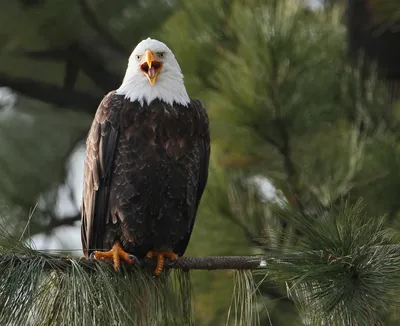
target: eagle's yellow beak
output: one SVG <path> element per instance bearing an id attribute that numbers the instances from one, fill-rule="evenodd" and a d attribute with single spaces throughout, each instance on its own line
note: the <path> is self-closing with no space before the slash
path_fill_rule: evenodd
<path id="1" fill-rule="evenodd" d="M 140 66 L 142 71 L 144 72 L 148 79 L 151 85 L 154 85 L 156 81 L 158 75 L 162 68 L 162 62 L 158 61 L 155 57 L 152 51 L 148 50 L 146 50 L 145 55 L 145 59 L 142 65 Z"/>

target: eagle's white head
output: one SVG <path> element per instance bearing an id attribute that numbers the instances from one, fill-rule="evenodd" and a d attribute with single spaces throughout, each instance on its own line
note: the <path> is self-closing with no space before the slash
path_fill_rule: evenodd
<path id="1" fill-rule="evenodd" d="M 147 38 L 139 43 L 133 51 L 129 59 L 127 70 L 122 84 L 116 92 L 123 95 L 131 101 L 139 101 L 143 107 L 145 101 L 148 105 L 157 98 L 171 105 L 175 102 L 182 105 L 187 106 L 190 100 L 183 82 L 183 75 L 179 65 L 172 51 L 163 43 L 157 40 Z"/>

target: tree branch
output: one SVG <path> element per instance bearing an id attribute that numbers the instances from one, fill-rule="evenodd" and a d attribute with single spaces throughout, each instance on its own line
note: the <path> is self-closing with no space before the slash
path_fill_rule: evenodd
<path id="1" fill-rule="evenodd" d="M 64 218 L 57 217 L 53 214 L 51 214 L 46 212 L 42 212 L 39 214 L 43 214 L 44 218 L 49 216 L 50 220 L 47 224 L 38 222 L 33 223 L 29 226 L 28 231 L 24 233 L 23 238 L 31 238 L 38 234 L 50 234 L 55 229 L 59 227 L 66 226 L 73 226 L 76 222 L 80 221 L 81 217 L 80 213 L 73 216 L 63 217 Z M 34 213 L 37 214 L 39 213 Z"/>
<path id="2" fill-rule="evenodd" d="M 20 3 L 23 8 L 27 8 L 30 9 L 31 7 L 35 7 L 39 5 L 43 4 L 44 1 L 40 0 L 19 0 Z"/>
<path id="3" fill-rule="evenodd" d="M 164 268 L 181 269 L 185 271 L 192 270 L 268 270 L 270 264 L 278 263 L 286 265 L 301 260 L 303 255 L 315 254 L 318 259 L 325 259 L 329 263 L 329 255 L 325 257 L 327 251 L 321 250 L 313 250 L 304 252 L 290 252 L 283 254 L 281 258 L 260 255 L 246 256 L 217 256 L 195 257 L 182 257 L 173 262 L 166 258 Z M 101 260 L 89 259 L 85 257 L 75 258 L 68 256 L 59 256 L 31 249 L 22 253 L 5 252 L 0 252 L 0 260 L 3 266 L 10 264 L 19 264 L 42 258 L 45 270 L 57 270 L 62 272 L 66 272 L 73 266 L 78 264 L 83 268 L 89 271 L 93 271 L 96 264 L 104 262 Z M 378 245 L 370 247 L 369 252 L 372 256 L 376 256 L 379 251 L 383 251 L 389 258 L 397 260 L 400 256 L 400 244 L 394 244 L 392 245 Z M 155 267 L 156 263 L 154 259 L 150 261 L 145 259 L 141 259 L 134 264 L 125 266 L 129 269 L 135 268 L 139 265 L 142 267 Z M 335 257 L 334 262 L 347 264 L 348 255 L 342 262 L 342 257 Z M 112 269 L 112 263 L 108 264 Z"/>
<path id="4" fill-rule="evenodd" d="M 48 233 L 52 232 L 55 228 L 63 226 L 71 226 L 75 224 L 77 222 L 81 220 L 81 215 L 80 213 L 76 214 L 77 215 L 61 218 L 57 218 L 53 217 L 50 222 L 50 223 L 46 225 L 44 231 L 42 228 L 41 232 L 36 232 L 39 233 Z M 32 234 L 29 235 L 32 236 Z"/>
<path id="5" fill-rule="evenodd" d="M 130 54 L 130 51 L 117 41 L 109 31 L 105 28 L 101 24 L 93 11 L 90 7 L 86 0 L 79 0 L 79 3 L 81 10 L 83 16 L 88 25 L 94 29 L 98 34 L 100 36 L 105 40 L 108 45 L 116 51 L 125 56 Z"/>
<path id="6" fill-rule="evenodd" d="M 14 54 L 18 56 L 23 56 L 34 60 L 51 61 L 64 61 L 66 58 L 66 49 L 56 49 L 38 50 L 34 50 L 34 51 L 21 48 L 20 48 L 16 50 L 11 53 Z"/>
<path id="7" fill-rule="evenodd" d="M 71 90 L 66 90 L 65 88 L 31 79 L 10 76 L 5 74 L 0 74 L 0 86 L 6 86 L 26 96 L 51 104 L 59 106 L 68 106 L 78 108 L 83 112 L 93 114 L 96 110 L 101 100 L 101 97 L 79 91 Z"/>
<path id="8" fill-rule="evenodd" d="M 185 257 L 179 258 L 176 262 L 172 263 L 166 261 L 165 267 L 169 268 L 188 270 L 246 270 L 265 269 L 267 266 L 267 262 L 272 259 L 261 256 L 209 256 L 207 257 Z M 66 272 L 75 264 L 78 264 L 85 269 L 94 271 L 94 268 L 99 261 L 86 258 L 58 257 L 40 253 L 40 250 L 39 253 L 43 255 L 44 261 L 44 270 L 56 270 Z M 6 265 L 9 263 L 18 264 L 34 258 L 34 255 L 14 254 L 4 254 L 0 253 L 0 260 Z M 139 264 L 142 266 L 155 267 L 155 261 L 146 262 L 142 259 Z M 131 266 L 134 268 L 138 265 L 132 264 L 134 265 L 126 265 L 127 269 Z M 109 264 L 111 269 L 113 267 Z"/>
<path id="9" fill-rule="evenodd" d="M 291 191 L 295 198 L 300 212 L 304 215 L 305 211 L 305 208 L 302 202 L 301 196 L 295 180 L 297 173 L 294 162 L 293 163 L 291 152 L 291 147 L 289 134 L 284 121 L 281 117 L 277 119 L 277 124 L 282 140 L 282 145 L 278 149 L 281 154 L 283 158 L 284 164 L 284 169 L 286 173 L 287 178 L 287 182 L 289 186 Z"/>
<path id="10" fill-rule="evenodd" d="M 305 216 L 305 208 L 302 202 L 301 196 L 296 181 L 297 173 L 295 165 L 292 159 L 292 155 L 290 138 L 286 123 L 285 118 L 282 114 L 281 109 L 282 106 L 279 99 L 279 88 L 274 88 L 272 87 L 270 91 L 276 117 L 275 121 L 280 138 L 279 144 L 276 148 L 281 154 L 283 158 L 283 164 L 286 175 L 287 183 L 296 202 L 297 207 L 301 214 Z M 276 83 L 276 85 L 280 85 L 278 67 L 280 66 L 279 62 L 280 58 L 273 47 L 270 47 L 270 57 L 272 62 L 271 77 Z M 276 146 L 277 143 L 273 142 L 269 139 L 267 139 L 272 145 Z M 284 222 L 282 226 L 286 229 L 286 223 Z"/>
<path id="11" fill-rule="evenodd" d="M 116 73 L 109 72 L 106 68 L 107 64 L 96 51 L 86 45 L 82 43 L 76 42 L 74 45 L 74 54 L 76 58 L 78 65 L 93 82 L 95 85 L 105 92 L 108 92 L 118 87 L 122 80 L 123 76 Z"/>
<path id="12" fill-rule="evenodd" d="M 16 51 L 16 54 L 23 55 L 33 60 L 50 61 L 60 62 L 64 61 L 75 66 L 80 69 L 92 80 L 95 85 L 105 92 L 115 89 L 120 83 L 123 77 L 117 73 L 112 73 L 106 69 L 107 65 L 105 61 L 97 50 L 93 50 L 93 47 L 76 40 L 67 45 L 65 48 L 34 51 L 20 49 Z"/>

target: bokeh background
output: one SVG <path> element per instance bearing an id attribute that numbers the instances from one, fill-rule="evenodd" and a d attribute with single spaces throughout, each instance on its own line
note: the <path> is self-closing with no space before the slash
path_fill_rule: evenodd
<path id="1" fill-rule="evenodd" d="M 207 108 L 211 120 L 212 153 L 209 182 L 201 206 L 187 255 L 239 255 L 263 253 L 270 247 L 284 246 L 268 234 L 286 228 L 273 214 L 273 206 L 291 205 L 305 214 L 314 214 L 316 209 L 329 207 L 345 197 L 354 203 L 362 196 L 371 214 L 388 215 L 387 223 L 396 230 L 399 226 L 400 160 L 400 115 L 398 103 L 400 72 L 400 2 L 387 0 L 309 1 L 291 0 L 27 0 L 2 1 L 0 6 L 0 216 L 2 223 L 13 233 L 32 240 L 37 249 L 62 250 L 81 256 L 80 231 L 80 216 L 85 138 L 98 105 L 104 95 L 121 84 L 130 53 L 139 41 L 150 36 L 166 43 L 172 50 L 180 63 L 190 97 L 202 99 Z M 199 325 L 224 325 L 232 296 L 232 271 L 193 272 L 196 320 Z M 292 300 L 287 297 L 286 289 L 265 281 L 259 289 L 258 299 L 262 324 L 285 325 L 301 325 L 302 321 Z M 395 324 L 395 313 L 382 316 L 387 325 Z"/>

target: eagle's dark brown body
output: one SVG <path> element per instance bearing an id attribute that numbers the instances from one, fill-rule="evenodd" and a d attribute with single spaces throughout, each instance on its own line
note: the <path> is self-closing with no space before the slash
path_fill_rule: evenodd
<path id="1" fill-rule="evenodd" d="M 159 100 L 155 100 L 142 106 L 137 102 L 131 102 L 123 96 L 111 92 L 103 100 L 98 109 L 87 139 L 82 214 L 82 242 L 85 255 L 89 255 L 94 250 L 109 250 L 115 241 L 119 240 L 124 250 L 141 258 L 150 250 L 171 250 L 180 256 L 184 254 L 191 234 L 199 203 L 207 181 L 210 150 L 209 126 L 206 111 L 199 101 L 192 100 L 188 107 L 176 105 L 171 106 Z"/>

